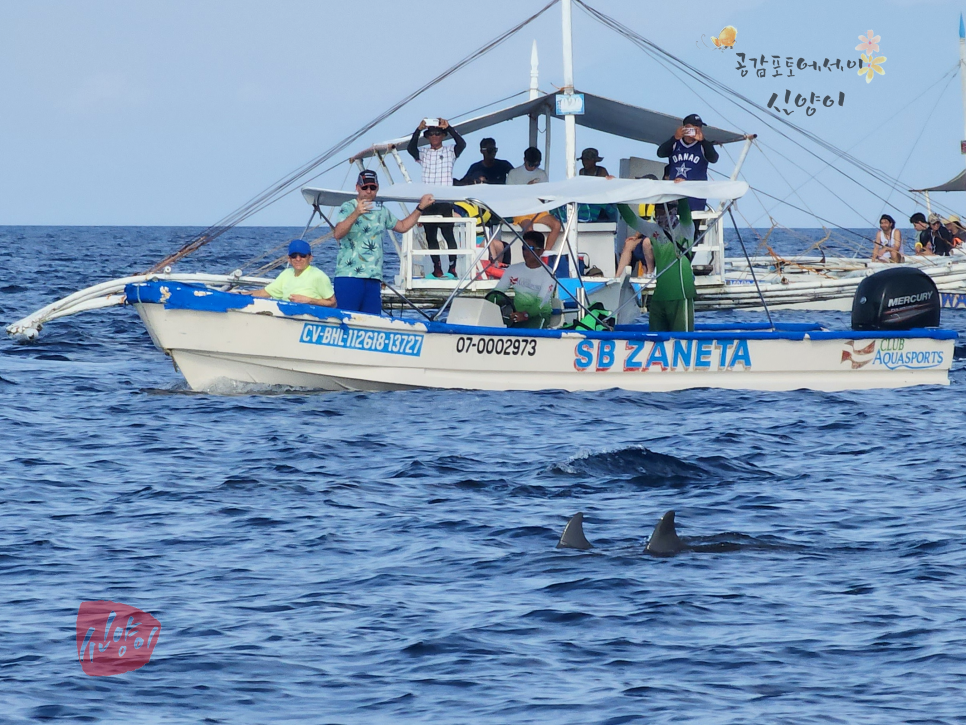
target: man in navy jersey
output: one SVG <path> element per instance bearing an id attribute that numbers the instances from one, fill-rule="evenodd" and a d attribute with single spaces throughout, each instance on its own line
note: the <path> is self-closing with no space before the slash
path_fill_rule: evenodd
<path id="1" fill-rule="evenodd" d="M 711 142 L 705 139 L 702 128 L 705 124 L 697 114 L 691 114 L 683 119 L 682 124 L 676 131 L 674 136 L 659 146 L 657 153 L 658 158 L 670 158 L 670 180 L 705 181 L 708 177 L 707 173 L 708 163 L 717 163 L 719 156 Z M 689 198 L 689 204 L 692 211 L 704 211 L 706 199 Z"/>

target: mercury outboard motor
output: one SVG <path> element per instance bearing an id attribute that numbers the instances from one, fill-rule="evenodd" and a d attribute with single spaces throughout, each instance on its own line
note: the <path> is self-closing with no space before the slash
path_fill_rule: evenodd
<path id="1" fill-rule="evenodd" d="M 907 267 L 895 267 L 866 277 L 858 286 L 853 300 L 852 315 L 852 329 L 856 331 L 897 330 L 940 326 L 941 298 L 935 283 L 928 275 L 918 269 Z"/>

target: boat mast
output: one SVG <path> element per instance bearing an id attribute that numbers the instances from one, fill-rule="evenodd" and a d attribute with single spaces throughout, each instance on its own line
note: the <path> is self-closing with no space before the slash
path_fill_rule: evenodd
<path id="1" fill-rule="evenodd" d="M 572 5 L 571 0 L 562 0 L 563 63 L 564 85 L 561 91 L 566 94 L 572 94 L 574 90 L 572 34 Z M 576 140 L 575 136 L 576 118 L 573 113 L 565 115 L 566 163 L 567 178 L 572 178 L 576 176 Z"/>
<path id="2" fill-rule="evenodd" d="M 537 46 L 535 38 L 532 43 L 531 56 L 530 83 L 529 92 L 529 100 L 533 100 L 539 97 L 539 64 Z"/>
<path id="3" fill-rule="evenodd" d="M 529 100 L 533 100 L 539 97 L 539 67 L 537 47 L 537 42 L 533 39 L 531 54 Z M 538 139 L 538 124 L 539 114 L 534 112 L 530 114 L 529 125 L 529 147 L 536 147 Z"/>
<path id="4" fill-rule="evenodd" d="M 966 24 L 965 26 L 962 13 L 960 17 L 959 38 L 959 45 L 960 63 L 959 67 L 964 116 L 964 139 L 966 139 Z M 961 141 L 961 152 L 966 155 L 966 140 Z"/>

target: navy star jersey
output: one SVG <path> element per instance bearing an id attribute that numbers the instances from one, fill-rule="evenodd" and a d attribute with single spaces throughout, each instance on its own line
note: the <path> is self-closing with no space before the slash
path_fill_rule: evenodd
<path id="1" fill-rule="evenodd" d="M 676 140 L 673 145 L 670 156 L 670 181 L 679 178 L 690 181 L 703 181 L 708 179 L 707 171 L 709 162 L 705 155 L 702 142 L 693 141 L 691 145 L 686 145 L 683 140 Z"/>

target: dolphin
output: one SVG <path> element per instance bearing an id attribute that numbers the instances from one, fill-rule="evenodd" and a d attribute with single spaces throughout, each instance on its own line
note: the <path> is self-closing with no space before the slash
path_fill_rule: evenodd
<path id="1" fill-rule="evenodd" d="M 686 547 L 678 536 L 675 527 L 675 512 L 672 510 L 665 513 L 655 527 L 647 543 L 646 551 L 651 554 L 661 556 L 672 555 L 679 552 Z"/>
<path id="2" fill-rule="evenodd" d="M 569 520 L 564 529 L 556 548 L 570 548 L 582 550 L 587 550 L 592 548 L 592 546 L 585 536 L 582 528 L 583 512 L 578 512 Z"/>

